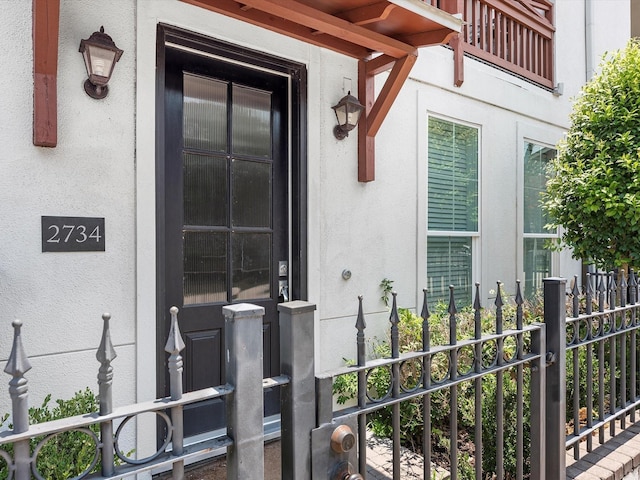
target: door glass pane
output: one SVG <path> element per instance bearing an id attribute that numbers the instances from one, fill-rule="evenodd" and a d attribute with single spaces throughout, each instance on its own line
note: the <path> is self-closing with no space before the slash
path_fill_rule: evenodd
<path id="1" fill-rule="evenodd" d="M 227 83 L 225 82 L 185 73 L 183 90 L 183 127 L 184 147 L 214 151 L 227 151 Z"/>
<path id="2" fill-rule="evenodd" d="M 192 154 L 185 154 L 183 163 L 184 201 L 184 225 L 226 226 L 228 222 L 226 205 L 227 199 L 227 162 L 225 157 L 215 157 Z"/>
<path id="3" fill-rule="evenodd" d="M 271 221 L 272 163 L 246 161 L 234 159 L 232 163 L 232 170 L 233 174 L 232 187 L 233 225 L 245 227 L 270 227 Z"/>
<path id="4" fill-rule="evenodd" d="M 550 276 L 551 272 L 552 252 L 545 248 L 545 242 L 549 239 L 541 238 L 524 238 L 524 250 L 525 298 L 531 298 L 542 289 L 543 285 L 542 279 Z"/>
<path id="5" fill-rule="evenodd" d="M 430 307 L 439 301 L 448 304 L 450 295 L 449 286 L 454 285 L 456 305 L 460 306 L 470 304 L 472 293 L 472 237 L 443 237 L 429 236 L 427 243 L 427 277 L 428 299 Z"/>
<path id="6" fill-rule="evenodd" d="M 268 233 L 234 233 L 232 237 L 233 261 L 233 286 L 232 295 L 233 299 L 254 299 L 269 298 L 271 294 L 270 282 L 271 252 L 271 241 L 272 235 Z"/>
<path id="7" fill-rule="evenodd" d="M 184 232 L 184 258 L 184 279 L 183 283 L 184 305 L 219 302 L 227 300 L 226 274 L 227 260 L 227 234 L 211 232 Z"/>
<path id="8" fill-rule="evenodd" d="M 232 117 L 233 121 L 232 136 L 233 153 L 258 156 L 271 158 L 271 93 L 240 86 L 233 85 L 233 98 Z"/>

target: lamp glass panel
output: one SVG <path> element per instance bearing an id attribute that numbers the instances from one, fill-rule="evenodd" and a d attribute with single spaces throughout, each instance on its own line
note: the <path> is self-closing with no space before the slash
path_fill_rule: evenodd
<path id="1" fill-rule="evenodd" d="M 358 122 L 361 112 L 360 108 L 352 107 L 349 112 L 348 115 L 348 124 L 349 126 L 354 127 Z"/>
<path id="2" fill-rule="evenodd" d="M 347 118 L 347 110 L 346 105 L 343 104 L 338 107 L 334 109 L 336 116 L 337 121 L 340 126 L 344 126 L 346 124 Z"/>
<path id="3" fill-rule="evenodd" d="M 86 45 L 88 51 L 91 64 L 91 70 L 90 74 L 108 79 L 110 77 L 116 53 L 115 51 L 94 45 L 88 44 L 90 45 Z"/>

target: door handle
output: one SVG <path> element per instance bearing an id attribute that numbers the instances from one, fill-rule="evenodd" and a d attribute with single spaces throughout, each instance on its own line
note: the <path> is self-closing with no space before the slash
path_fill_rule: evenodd
<path id="1" fill-rule="evenodd" d="M 288 282 L 287 280 L 279 280 L 279 297 L 282 297 L 284 303 L 289 301 Z"/>

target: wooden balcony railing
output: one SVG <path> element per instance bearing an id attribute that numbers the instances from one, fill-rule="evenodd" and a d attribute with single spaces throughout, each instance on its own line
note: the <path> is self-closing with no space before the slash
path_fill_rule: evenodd
<path id="1" fill-rule="evenodd" d="M 461 13 L 465 22 L 460 38 L 451 44 L 460 60 L 460 67 L 463 52 L 548 88 L 554 88 L 554 18 L 553 3 L 548 0 L 430 0 L 432 4 L 450 13 Z M 461 68 L 456 74 L 456 84 L 462 84 Z"/>

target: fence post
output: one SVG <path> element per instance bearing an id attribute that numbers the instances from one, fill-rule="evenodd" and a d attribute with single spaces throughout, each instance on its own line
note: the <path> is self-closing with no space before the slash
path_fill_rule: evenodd
<path id="1" fill-rule="evenodd" d="M 9 384 L 9 391 L 12 402 L 13 433 L 22 433 L 29 430 L 28 395 L 27 379 L 23 375 L 31 369 L 31 364 L 24 350 L 21 339 L 21 331 L 22 321 L 14 320 L 12 324 L 14 329 L 14 335 L 12 349 L 6 365 L 4 371 L 13 377 Z M 27 480 L 31 479 L 30 456 L 30 443 L 28 439 L 14 443 L 14 465 L 15 469 L 14 476 L 15 480 Z"/>
<path id="2" fill-rule="evenodd" d="M 234 442 L 227 455 L 227 479 L 232 480 L 264 478 L 263 387 L 263 334 L 262 321 L 264 314 L 264 307 L 248 304 L 236 304 L 223 307 L 225 320 L 226 368 L 227 383 L 233 387 L 233 392 L 226 397 L 228 435 Z"/>
<path id="3" fill-rule="evenodd" d="M 96 353 L 96 358 L 100 364 L 98 376 L 99 400 L 99 415 L 105 415 L 112 413 L 113 406 L 112 399 L 113 368 L 110 363 L 115 359 L 117 355 L 111 341 L 109 326 L 110 314 L 105 313 L 102 315 L 103 323 L 103 330 L 100 344 Z M 113 425 L 112 421 L 100 422 L 101 444 L 102 475 L 106 477 L 114 474 L 114 450 Z"/>
<path id="4" fill-rule="evenodd" d="M 540 356 L 538 360 L 532 362 L 531 369 L 530 391 L 531 403 L 531 412 L 530 416 L 531 426 L 531 480 L 544 480 L 546 472 L 546 444 L 545 440 L 546 434 L 546 406 L 545 401 L 546 389 L 546 355 L 548 350 L 546 347 L 546 324 L 540 324 L 540 330 L 532 331 L 531 346 L 532 353 Z"/>
<path id="5" fill-rule="evenodd" d="M 165 347 L 165 351 L 170 354 L 168 361 L 168 367 L 170 379 L 170 390 L 171 400 L 181 400 L 183 393 L 182 383 L 183 361 L 180 352 L 185 348 L 185 344 L 180 333 L 177 316 L 178 312 L 178 308 L 174 306 L 170 307 L 171 323 L 170 330 Z M 184 435 L 183 406 L 179 405 L 171 408 L 171 418 L 173 426 L 172 441 L 172 455 L 177 456 L 184 454 Z M 184 476 L 184 461 L 182 460 L 174 463 L 172 468 L 173 480 L 183 480 Z"/>
<path id="6" fill-rule="evenodd" d="M 315 427 L 316 413 L 314 350 L 314 317 L 315 305 L 304 301 L 294 301 L 278 305 L 280 328 L 280 352 L 281 374 L 290 376 L 290 383 L 282 387 L 281 398 L 281 424 L 282 478 L 289 478 L 299 480 L 311 480 L 311 431 Z"/>
<path id="7" fill-rule="evenodd" d="M 560 278 L 543 278 L 544 288 L 544 319 L 546 326 L 546 347 L 550 361 L 545 373 L 546 379 L 545 391 L 546 407 L 546 423 L 545 427 L 546 439 L 546 474 L 545 478 L 561 480 L 566 478 L 565 424 L 566 420 L 566 279 Z"/>

